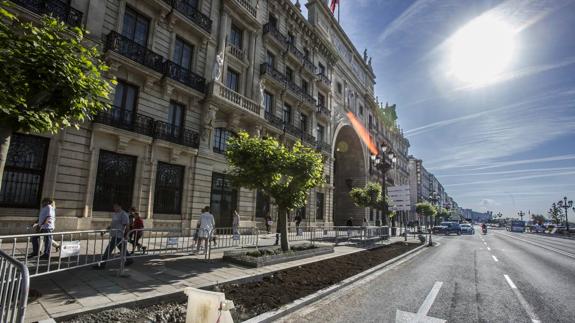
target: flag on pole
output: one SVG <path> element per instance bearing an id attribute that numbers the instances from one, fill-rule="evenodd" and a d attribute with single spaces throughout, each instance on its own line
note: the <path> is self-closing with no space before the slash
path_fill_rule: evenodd
<path id="1" fill-rule="evenodd" d="M 339 6 L 339 0 L 331 0 L 330 9 L 333 15 L 335 13 L 335 9 L 338 4 Z"/>

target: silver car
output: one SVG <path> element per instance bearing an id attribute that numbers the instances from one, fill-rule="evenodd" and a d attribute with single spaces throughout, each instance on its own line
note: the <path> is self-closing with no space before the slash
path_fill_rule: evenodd
<path id="1" fill-rule="evenodd" d="M 468 224 L 461 224 L 460 226 L 461 234 L 469 234 L 474 235 L 474 229 L 472 225 Z"/>

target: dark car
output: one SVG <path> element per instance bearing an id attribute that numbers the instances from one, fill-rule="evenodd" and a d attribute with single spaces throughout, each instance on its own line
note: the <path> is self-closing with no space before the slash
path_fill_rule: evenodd
<path id="1" fill-rule="evenodd" d="M 452 233 L 459 235 L 461 234 L 461 230 L 460 225 L 456 222 L 442 222 L 441 224 L 433 227 L 433 233 L 436 234 L 443 234 L 448 235 Z"/>

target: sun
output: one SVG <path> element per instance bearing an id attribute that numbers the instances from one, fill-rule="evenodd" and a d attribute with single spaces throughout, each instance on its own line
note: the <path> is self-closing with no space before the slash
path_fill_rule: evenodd
<path id="1" fill-rule="evenodd" d="M 511 26 L 500 19 L 493 17 L 487 16 L 477 18 L 470 22 L 455 33 L 451 40 L 451 50 L 450 57 L 451 73 L 457 77 L 460 81 L 475 85 L 485 84 L 494 81 L 498 75 L 502 73 L 512 60 L 515 48 L 514 39 L 514 31 Z"/>

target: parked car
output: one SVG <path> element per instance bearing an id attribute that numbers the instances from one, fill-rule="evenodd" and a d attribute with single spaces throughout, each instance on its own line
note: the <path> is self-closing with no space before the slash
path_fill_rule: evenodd
<path id="1" fill-rule="evenodd" d="M 468 224 L 460 224 L 460 230 L 461 234 L 469 234 L 474 235 L 474 229 L 472 225 Z"/>
<path id="2" fill-rule="evenodd" d="M 441 224 L 433 227 L 433 230 L 432 228 L 434 234 L 443 234 L 448 235 L 452 233 L 454 233 L 458 235 L 462 234 L 461 233 L 460 225 L 458 223 L 454 222 L 441 222 Z"/>

